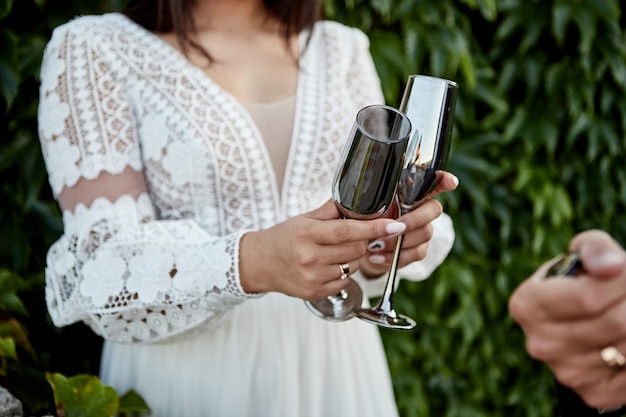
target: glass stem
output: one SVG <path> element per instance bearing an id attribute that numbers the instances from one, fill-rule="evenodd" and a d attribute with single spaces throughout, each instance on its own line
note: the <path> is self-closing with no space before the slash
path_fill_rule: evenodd
<path id="1" fill-rule="evenodd" d="M 399 258 L 402 247 L 404 235 L 399 235 L 396 239 L 392 260 L 387 280 L 383 294 L 378 304 L 377 309 L 384 311 L 386 313 L 393 315 L 394 309 L 393 311 L 392 300 L 394 291 Z"/>

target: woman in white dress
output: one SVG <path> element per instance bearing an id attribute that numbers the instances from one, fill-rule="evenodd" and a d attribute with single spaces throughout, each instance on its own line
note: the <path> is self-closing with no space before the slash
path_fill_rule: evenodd
<path id="1" fill-rule="evenodd" d="M 401 276 L 414 280 L 425 279 L 446 258 L 454 239 L 452 223 L 435 199 L 399 219 L 341 220 L 329 197 L 333 171 L 358 109 L 384 100 L 364 33 L 334 22 L 318 21 L 320 1 L 275 0 L 132 0 L 126 12 L 76 18 L 55 30 L 44 55 L 39 115 L 40 136 L 51 187 L 63 211 L 64 234 L 48 251 L 45 293 L 50 314 L 58 327 L 83 320 L 105 339 L 101 370 L 102 381 L 122 392 L 135 388 L 158 417 L 333 416 L 395 416 L 397 412 L 389 373 L 377 327 L 355 319 L 337 323 L 320 320 L 302 302 L 338 293 L 349 281 L 340 279 L 340 265 L 346 263 L 368 297 L 381 292 L 389 265 L 394 236 L 405 232 Z M 445 172 L 435 192 L 453 190 L 459 180 Z"/>

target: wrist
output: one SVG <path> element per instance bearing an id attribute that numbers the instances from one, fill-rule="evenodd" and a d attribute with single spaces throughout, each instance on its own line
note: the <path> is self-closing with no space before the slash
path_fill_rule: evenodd
<path id="1" fill-rule="evenodd" d="M 247 293 L 261 293 L 271 291 L 270 286 L 264 278 L 267 274 L 264 269 L 264 265 L 268 263 L 263 251 L 264 246 L 260 235 L 262 231 L 253 231 L 244 234 L 241 238 L 239 244 L 239 278 L 242 289 Z"/>

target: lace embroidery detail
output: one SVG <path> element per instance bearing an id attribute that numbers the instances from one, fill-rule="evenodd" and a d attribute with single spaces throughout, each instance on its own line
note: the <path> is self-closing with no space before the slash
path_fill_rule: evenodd
<path id="1" fill-rule="evenodd" d="M 90 209 L 80 204 L 74 213 L 64 212 L 64 223 L 69 226 L 63 238 L 56 242 L 48 254 L 48 269 L 46 274 L 48 306 L 53 319 L 59 326 L 83 319 L 100 334 L 117 341 L 157 341 L 167 335 L 177 334 L 194 327 L 250 297 L 240 288 L 237 276 L 236 253 L 239 234 L 220 238 L 210 237 L 192 221 L 185 220 L 161 222 L 150 221 L 152 209 L 148 195 L 142 194 L 137 201 L 126 195 L 114 203 L 102 198 L 96 200 Z"/>
<path id="2" fill-rule="evenodd" d="M 360 32 L 333 22 L 318 22 L 301 62 L 292 145 L 286 168 L 283 207 L 279 206 L 266 148 L 256 126 L 240 104 L 163 41 L 119 14 L 81 17 L 56 28 L 43 56 L 38 131 L 53 193 L 73 186 L 81 179 L 94 180 L 103 172 L 120 175 L 127 167 L 145 174 L 147 188 L 137 201 L 127 195 L 116 196 L 115 203 L 100 197 L 88 208 L 79 205 L 72 214 L 64 213 L 65 234 L 48 250 L 46 277 L 46 296 L 51 317 L 58 326 L 82 320 L 106 338 L 123 343 L 158 342 L 182 335 L 186 337 L 223 324 L 235 306 L 258 295 L 245 294 L 241 287 L 238 272 L 239 239 L 246 231 L 266 228 L 287 217 L 313 209 L 329 198 L 333 170 L 357 111 L 366 104 L 383 102 L 379 81 L 369 53 L 367 38 Z"/>

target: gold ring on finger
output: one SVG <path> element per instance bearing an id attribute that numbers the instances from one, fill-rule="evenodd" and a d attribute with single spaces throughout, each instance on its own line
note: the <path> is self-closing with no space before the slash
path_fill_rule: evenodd
<path id="1" fill-rule="evenodd" d="M 339 264 L 340 272 L 340 279 L 343 280 L 347 279 L 349 275 L 350 271 L 350 265 L 347 263 L 343 263 L 345 264 Z"/>
<path id="2" fill-rule="evenodd" d="M 600 354 L 602 359 L 606 365 L 610 368 L 615 369 L 619 369 L 623 368 L 626 364 L 626 357 L 614 346 L 609 346 L 601 350 Z"/>

